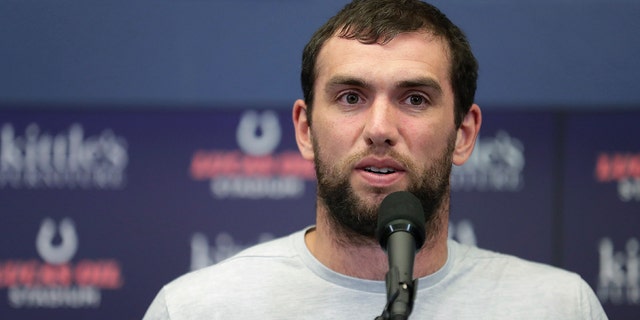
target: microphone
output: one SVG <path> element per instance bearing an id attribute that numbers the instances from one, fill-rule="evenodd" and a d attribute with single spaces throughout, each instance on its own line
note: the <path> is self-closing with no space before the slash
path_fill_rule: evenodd
<path id="1" fill-rule="evenodd" d="M 416 252 L 425 242 L 425 219 L 422 205 L 419 199 L 409 192 L 405 191 L 398 191 L 390 194 L 383 199 L 378 212 L 378 222 L 376 232 L 376 236 L 382 248 L 388 253 L 389 270 L 385 277 L 387 292 L 387 304 L 381 316 L 375 319 L 389 319 L 396 320 L 408 318 L 412 310 L 418 280 L 413 280 L 413 265 Z"/>

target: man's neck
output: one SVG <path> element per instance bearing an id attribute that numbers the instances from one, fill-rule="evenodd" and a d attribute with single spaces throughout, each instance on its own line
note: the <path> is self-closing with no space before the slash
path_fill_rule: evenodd
<path id="1" fill-rule="evenodd" d="M 357 241 L 349 241 L 344 235 L 336 234 L 337 230 L 331 225 L 325 213 L 319 211 L 317 215 L 316 227 L 308 231 L 305 237 L 305 243 L 310 251 L 323 265 L 336 272 L 353 277 L 370 280 L 383 280 L 388 270 L 388 259 L 386 254 L 375 239 L 368 239 Z M 439 234 L 429 238 L 429 242 L 416 254 L 414 266 L 414 278 L 424 277 L 437 271 L 445 264 L 447 257 L 447 230 L 445 225 Z M 442 219 L 445 223 L 449 219 Z"/>

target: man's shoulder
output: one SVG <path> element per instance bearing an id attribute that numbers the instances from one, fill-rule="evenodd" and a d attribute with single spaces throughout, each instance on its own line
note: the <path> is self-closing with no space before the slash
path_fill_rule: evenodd
<path id="1" fill-rule="evenodd" d="M 514 255 L 495 251 L 478 247 L 455 243 L 458 260 L 475 265 L 498 268 L 512 272 L 527 272 L 536 271 L 545 274 L 552 274 L 577 276 L 575 273 L 553 266 L 547 263 L 525 259 Z"/>
<path id="2" fill-rule="evenodd" d="M 455 252 L 455 263 L 451 286 L 461 290 L 470 290 L 465 294 L 476 297 L 477 292 L 494 292 L 486 300 L 476 299 L 482 301 L 482 305 L 492 305 L 498 309 L 525 310 L 535 317 L 543 318 L 582 319 L 606 319 L 604 312 L 592 289 L 584 279 L 576 273 L 547 264 L 524 259 L 511 255 L 461 244 L 453 242 L 452 248 Z M 541 305 L 546 307 L 540 310 Z"/>
<path id="3" fill-rule="evenodd" d="M 499 277 L 507 280 L 511 279 L 521 281 L 525 280 L 536 283 L 553 283 L 554 279 L 567 283 L 566 281 L 574 282 L 577 284 L 583 281 L 581 277 L 576 273 L 545 263 L 525 259 L 509 254 L 501 253 L 486 249 L 455 243 L 457 262 L 463 268 L 471 271 L 487 273 L 490 276 Z"/>
<path id="4" fill-rule="evenodd" d="M 266 268 L 271 264 L 281 264 L 286 261 L 295 260 L 298 254 L 295 249 L 294 244 L 296 233 L 252 246 L 218 263 L 185 274 L 177 278 L 170 282 L 165 286 L 165 290 L 169 292 L 179 292 L 185 290 L 193 291 L 196 288 L 203 288 L 205 291 L 207 286 L 213 285 L 220 286 L 226 283 L 247 283 L 260 280 L 256 278 L 259 274 L 264 274 L 265 270 L 279 270 L 281 269 Z M 262 272 L 254 272 L 259 268 Z"/>
<path id="5" fill-rule="evenodd" d="M 282 287 L 277 284 L 301 268 L 302 263 L 299 257 L 299 246 L 303 239 L 303 230 L 287 236 L 252 246 L 227 259 L 210 266 L 186 273 L 163 286 L 148 311 L 148 319 L 171 318 L 178 319 L 191 318 L 195 315 L 209 317 L 216 313 L 245 304 L 249 301 L 257 301 L 273 293 L 273 288 Z"/>

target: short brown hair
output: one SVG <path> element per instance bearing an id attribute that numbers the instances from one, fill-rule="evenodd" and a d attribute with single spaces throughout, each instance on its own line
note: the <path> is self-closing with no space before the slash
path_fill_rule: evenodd
<path id="1" fill-rule="evenodd" d="M 445 40 L 449 47 L 451 64 L 450 69 L 450 78 L 455 101 L 455 123 L 458 128 L 474 101 L 478 74 L 478 63 L 471 50 L 468 40 L 462 31 L 454 24 L 438 8 L 424 2 L 415 0 L 354 0 L 317 30 L 304 48 L 302 60 L 301 83 L 305 102 L 308 106 L 307 117 L 311 122 L 311 112 L 314 96 L 313 87 L 316 79 L 315 68 L 319 52 L 326 41 L 331 37 L 335 35 L 349 39 L 355 39 L 366 44 L 378 43 L 383 44 L 388 42 L 401 33 L 425 30 Z"/>

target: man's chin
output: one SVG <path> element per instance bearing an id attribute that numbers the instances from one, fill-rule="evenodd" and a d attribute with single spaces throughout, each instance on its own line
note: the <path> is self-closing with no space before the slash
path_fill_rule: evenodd
<path id="1" fill-rule="evenodd" d="M 371 188 L 357 195 L 358 199 L 365 205 L 368 206 L 379 207 L 380 203 L 390 194 L 399 191 L 406 191 L 406 188 L 400 188 L 396 187 L 392 188 L 379 188 Z"/>

